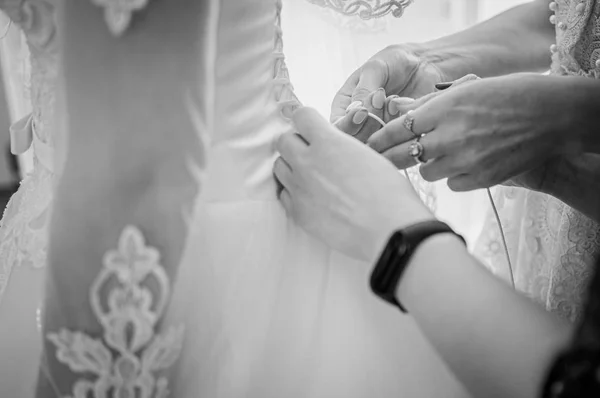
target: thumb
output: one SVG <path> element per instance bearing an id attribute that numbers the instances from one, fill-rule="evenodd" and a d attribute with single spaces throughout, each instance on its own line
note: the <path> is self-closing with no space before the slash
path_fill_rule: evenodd
<path id="1" fill-rule="evenodd" d="M 388 70 L 384 62 L 379 60 L 371 59 L 365 63 L 361 69 L 359 80 L 352 94 L 352 101 L 353 103 L 358 101 L 362 103 L 366 100 L 370 93 L 374 92 L 379 89 L 385 87 L 388 79 Z"/>
<path id="2" fill-rule="evenodd" d="M 337 131 L 319 112 L 312 108 L 308 107 L 302 107 L 297 109 L 292 116 L 292 120 L 297 132 L 309 145 L 317 142 L 325 136 L 327 132 L 333 131 Z"/>

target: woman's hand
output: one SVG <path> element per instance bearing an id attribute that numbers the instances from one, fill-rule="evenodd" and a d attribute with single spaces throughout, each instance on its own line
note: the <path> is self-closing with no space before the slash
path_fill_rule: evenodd
<path id="1" fill-rule="evenodd" d="M 350 256 L 369 261 L 374 260 L 393 230 L 420 221 L 431 219 L 432 215 L 418 197 L 407 180 L 384 158 L 359 142 L 334 128 L 315 111 L 309 108 L 301 108 L 292 115 L 298 134 L 288 133 L 281 136 L 276 146 L 282 156 L 275 162 L 274 173 L 281 186 L 280 199 L 288 214 L 308 232 L 323 240 L 332 247 Z"/>
<path id="2" fill-rule="evenodd" d="M 393 101 L 385 101 L 386 96 L 418 98 L 435 91 L 435 84 L 446 80 L 444 75 L 438 67 L 420 55 L 425 50 L 416 45 L 395 45 L 386 48 L 375 55 L 351 75 L 337 93 L 333 101 L 330 121 L 336 125 L 342 131 L 364 142 L 367 138 L 382 127 L 375 121 L 365 116 L 368 111 L 387 121 L 394 117 L 398 112 Z M 356 103 L 360 105 L 347 112 L 348 106 Z"/>
<path id="3" fill-rule="evenodd" d="M 413 117 L 413 132 L 407 130 L 404 124 L 405 116 L 391 122 L 367 140 L 370 147 L 381 153 L 400 169 L 414 165 L 417 161 L 408 154 L 416 135 L 425 134 L 420 141 L 424 149 L 421 159 L 426 161 L 420 170 L 424 180 L 433 181 L 448 178 L 448 186 L 455 191 L 465 191 L 492 186 L 539 167 L 547 160 L 553 157 L 570 155 L 580 150 L 579 142 L 564 132 L 569 131 L 571 120 L 569 92 L 556 78 L 531 74 L 520 74 L 468 82 L 438 95 L 433 95 L 426 101 L 417 101 L 418 106 L 408 117 Z"/>

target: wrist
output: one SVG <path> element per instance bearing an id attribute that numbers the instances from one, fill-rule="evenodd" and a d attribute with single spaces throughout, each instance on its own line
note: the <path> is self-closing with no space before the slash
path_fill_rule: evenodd
<path id="1" fill-rule="evenodd" d="M 467 49 L 453 46 L 448 43 L 443 38 L 436 40 L 419 44 L 410 44 L 409 47 L 414 54 L 424 63 L 430 65 L 438 71 L 442 82 L 450 82 L 458 79 L 468 74 L 473 73 L 474 68 L 472 64 L 475 58 Z"/>
<path id="2" fill-rule="evenodd" d="M 570 154 L 578 155 L 584 153 L 600 153 L 600 141 L 597 131 L 597 126 L 600 125 L 600 82 L 592 79 L 582 78 L 575 79 L 566 79 L 560 82 L 565 85 L 564 92 L 570 94 L 563 96 L 566 107 L 562 109 L 567 116 L 563 122 L 564 128 L 561 133 L 568 137 L 569 141 L 567 145 Z"/>
<path id="3" fill-rule="evenodd" d="M 423 291 L 426 282 L 423 278 L 427 279 L 433 277 L 438 274 L 436 270 L 438 266 L 444 266 L 445 261 L 440 257 L 446 257 L 440 254 L 440 248 L 456 247 L 464 251 L 464 244 L 457 235 L 450 233 L 441 233 L 432 236 L 423 241 L 416 249 L 409 262 L 402 277 L 396 286 L 395 293 L 396 300 L 406 306 L 409 312 L 414 297 L 418 297 Z"/>
<path id="4" fill-rule="evenodd" d="M 371 260 L 376 261 L 381 255 L 393 234 L 397 231 L 418 223 L 435 220 L 437 218 L 423 205 L 410 210 L 409 206 L 403 207 L 403 212 L 396 212 L 386 218 L 375 224 L 376 232 L 373 236 L 375 237 L 372 242 L 372 248 L 367 256 Z"/>

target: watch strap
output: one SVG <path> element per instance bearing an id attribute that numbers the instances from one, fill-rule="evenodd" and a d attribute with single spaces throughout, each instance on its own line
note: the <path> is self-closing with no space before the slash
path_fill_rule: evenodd
<path id="1" fill-rule="evenodd" d="M 420 244 L 432 236 L 442 233 L 451 233 L 460 238 L 465 243 L 464 238 L 458 234 L 447 224 L 437 220 L 432 220 L 415 224 L 399 230 L 395 231 L 390 238 L 372 272 L 370 282 L 371 290 L 382 299 L 399 308 L 401 312 L 406 313 L 407 312 L 403 305 L 396 299 L 396 289 L 405 270 L 412 256 Z"/>

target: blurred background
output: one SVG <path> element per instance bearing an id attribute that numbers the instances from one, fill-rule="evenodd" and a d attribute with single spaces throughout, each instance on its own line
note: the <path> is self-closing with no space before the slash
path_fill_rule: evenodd
<path id="1" fill-rule="evenodd" d="M 331 100 L 348 75 L 379 50 L 391 44 L 406 42 L 419 42 L 426 41 L 458 31 L 525 1 L 521 0 L 418 0 L 406 10 L 404 17 L 398 19 L 391 17 L 370 21 L 363 21 L 357 18 L 348 18 L 310 4 L 304 0 L 284 0 L 283 23 L 285 50 L 292 80 L 298 95 L 304 104 L 317 108 L 324 116 L 328 117 Z M 31 167 L 31 154 L 26 153 L 18 158 L 10 154 L 10 143 L 9 128 L 12 123 L 30 112 L 27 72 L 27 52 L 19 30 L 16 26 L 9 26 L 9 19 L 0 14 L 0 64 L 2 68 L 0 83 L 0 209 L 4 209 L 6 202 L 17 186 L 19 181 Z M 462 220 L 459 227 L 466 235 L 477 235 L 479 226 L 475 221 L 484 218 L 471 206 L 461 206 L 465 214 L 456 211 L 456 201 L 468 201 L 481 193 L 459 196 L 448 192 L 441 187 L 438 193 L 439 214 L 450 223 L 452 217 Z M 487 204 L 477 199 L 481 211 L 485 211 Z M 444 215 L 444 205 L 449 210 Z M 473 222 L 465 222 L 470 216 Z"/>

